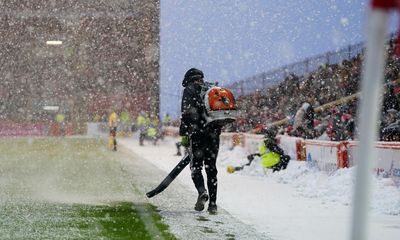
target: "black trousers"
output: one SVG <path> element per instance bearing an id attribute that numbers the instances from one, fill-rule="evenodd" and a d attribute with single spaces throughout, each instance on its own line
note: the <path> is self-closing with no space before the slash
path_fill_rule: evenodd
<path id="1" fill-rule="evenodd" d="M 288 155 L 282 155 L 280 158 L 280 160 L 276 165 L 272 167 L 273 171 L 273 172 L 282 170 L 286 169 L 288 164 L 290 160 L 290 156 Z"/>
<path id="2" fill-rule="evenodd" d="M 216 203 L 217 195 L 217 172 L 216 161 L 219 149 L 219 134 L 209 133 L 211 134 L 204 134 L 192 136 L 190 140 L 192 157 L 190 165 L 192 179 L 197 190 L 200 194 L 206 190 L 202 173 L 203 166 L 205 167 L 205 171 L 207 176 L 207 183 L 208 191 L 210 198 L 210 202 Z"/>

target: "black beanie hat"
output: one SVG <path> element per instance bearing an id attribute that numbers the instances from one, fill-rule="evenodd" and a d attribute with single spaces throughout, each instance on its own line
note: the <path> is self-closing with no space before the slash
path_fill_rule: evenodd
<path id="1" fill-rule="evenodd" d="M 189 83 L 194 81 L 200 79 L 204 78 L 204 75 L 202 71 L 198 69 L 194 68 L 191 68 L 185 73 L 184 78 L 182 84 L 183 87 L 186 87 L 188 84 Z"/>

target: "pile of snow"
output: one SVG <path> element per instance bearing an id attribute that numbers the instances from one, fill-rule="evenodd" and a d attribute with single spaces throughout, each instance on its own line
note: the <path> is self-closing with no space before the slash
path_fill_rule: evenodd
<path id="1" fill-rule="evenodd" d="M 345 205 L 351 205 L 352 201 L 355 178 L 356 167 L 340 169 L 332 173 L 327 173 L 319 170 L 314 167 L 307 164 L 307 162 L 297 161 L 290 161 L 287 169 L 279 172 L 272 173 L 272 171 L 263 169 L 260 164 L 260 160 L 257 156 L 252 163 L 241 171 L 238 171 L 233 174 L 238 174 L 264 177 L 279 183 L 288 184 L 296 189 L 296 195 L 304 197 L 320 199 L 323 203 L 328 202 L 336 202 Z M 372 186 L 372 192 L 371 209 L 376 212 L 391 215 L 400 215 L 400 190 L 391 178 L 384 178 L 373 175 Z M 241 166 L 248 163 L 247 156 L 249 153 L 242 147 L 229 148 L 222 146 L 217 161 L 220 166 L 225 168 L 229 165 L 236 166 Z"/>

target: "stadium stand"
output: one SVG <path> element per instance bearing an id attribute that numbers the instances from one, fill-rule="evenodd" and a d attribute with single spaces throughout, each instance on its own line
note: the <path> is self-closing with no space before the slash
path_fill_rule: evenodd
<path id="1" fill-rule="evenodd" d="M 108 1 L 103 0 L 95 1 L 41 1 L 35 2 L 22 0 L 4 2 L 0 11 L 0 69 L 2 73 L 0 84 L 0 121 L 9 121 L 25 123 L 51 122 L 55 114 L 42 109 L 48 105 L 57 106 L 66 116 L 67 121 L 89 121 L 96 115 L 113 107 L 129 111 L 133 116 L 142 110 L 158 113 L 159 95 L 159 1 L 130 1 L 126 0 Z M 63 45 L 58 46 L 46 45 L 47 40 L 61 40 Z"/>
<path id="2" fill-rule="evenodd" d="M 339 141 L 353 139 L 356 135 L 356 114 L 358 98 L 358 89 L 361 78 L 361 67 L 363 54 L 361 49 L 357 55 L 348 54 L 349 58 L 345 58 L 340 62 L 331 64 L 327 61 L 311 72 L 306 72 L 302 75 L 297 75 L 293 73 L 288 74 L 277 84 L 266 87 L 260 84 L 251 94 L 243 94 L 236 100 L 241 110 L 241 116 L 236 122 L 235 126 L 230 126 L 231 131 L 262 133 L 266 127 L 277 126 L 281 127 L 281 133 L 302 137 L 306 137 L 296 132 L 292 132 L 294 117 L 296 112 L 304 102 L 309 102 L 315 109 L 314 130 L 314 138 Z M 383 98 L 381 129 L 381 140 L 393 141 L 400 138 L 399 113 L 400 93 L 399 74 L 400 66 L 398 57 L 394 53 L 394 42 L 392 37 L 387 44 L 388 54 L 387 65 L 385 73 L 385 90 Z M 265 79 L 268 75 L 262 74 L 257 77 Z M 244 93 L 243 89 L 236 89 L 237 93 Z M 246 81 L 241 81 L 239 85 L 244 86 Z M 249 79 L 254 82 L 257 76 Z M 285 67 L 281 71 L 289 72 Z M 361 44 L 356 44 L 357 50 Z M 259 78 L 258 83 L 263 82 Z M 307 62 L 313 61 L 308 58 Z M 234 84 L 233 88 L 239 86 Z"/>

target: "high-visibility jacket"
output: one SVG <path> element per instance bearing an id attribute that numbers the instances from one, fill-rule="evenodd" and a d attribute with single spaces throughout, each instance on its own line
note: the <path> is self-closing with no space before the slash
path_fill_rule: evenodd
<path id="1" fill-rule="evenodd" d="M 109 117 L 108 122 L 109 127 L 117 127 L 118 116 L 117 115 L 115 112 L 112 112 Z"/>
<path id="2" fill-rule="evenodd" d="M 65 119 L 65 116 L 62 114 L 57 114 L 55 118 L 56 122 L 59 123 L 63 123 Z"/>
<path id="3" fill-rule="evenodd" d="M 124 111 L 124 113 L 123 111 L 120 115 L 120 119 L 123 124 L 125 124 L 129 123 L 130 119 L 129 112 Z"/>
<path id="4" fill-rule="evenodd" d="M 163 120 L 163 124 L 166 126 L 170 125 L 170 124 L 172 120 L 170 116 L 168 115 L 166 115 Z"/>
<path id="5" fill-rule="evenodd" d="M 273 167 L 274 166 L 278 163 L 279 163 L 281 155 L 277 153 L 272 151 L 266 147 L 265 142 L 263 141 L 259 148 L 259 151 L 261 159 L 261 163 L 262 167 L 269 168 Z"/>
<path id="6" fill-rule="evenodd" d="M 157 134 L 157 129 L 153 127 L 149 127 L 151 128 L 148 128 L 147 132 L 147 136 L 151 137 L 155 137 Z"/>
<path id="7" fill-rule="evenodd" d="M 146 115 L 144 115 L 140 114 L 137 118 L 136 122 L 138 127 L 148 126 L 150 124 L 150 120 L 148 116 Z"/>

